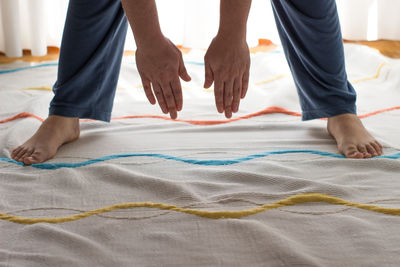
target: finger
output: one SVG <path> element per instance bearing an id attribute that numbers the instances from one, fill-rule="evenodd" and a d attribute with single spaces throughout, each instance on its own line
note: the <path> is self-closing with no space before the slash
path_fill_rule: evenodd
<path id="1" fill-rule="evenodd" d="M 237 77 L 234 81 L 233 89 L 233 93 L 232 110 L 233 112 L 237 112 L 239 107 L 240 99 L 241 86 L 241 82 Z"/>
<path id="2" fill-rule="evenodd" d="M 151 88 L 150 80 L 149 80 L 141 75 L 141 78 L 144 90 L 147 98 L 152 105 L 156 104 L 156 101 L 152 91 Z"/>
<path id="3" fill-rule="evenodd" d="M 214 83 L 214 91 L 216 106 L 219 113 L 221 113 L 224 111 L 223 104 L 223 91 L 224 93 L 223 86 L 223 82 L 219 79 L 217 77 Z"/>
<path id="4" fill-rule="evenodd" d="M 156 96 L 158 102 L 163 113 L 166 114 L 168 113 L 168 109 L 166 103 L 164 99 L 163 93 L 161 89 L 161 88 L 157 82 L 152 82 L 153 88 L 153 90 Z"/>
<path id="5" fill-rule="evenodd" d="M 179 69 L 179 75 L 183 80 L 187 82 L 191 80 L 191 78 L 187 72 L 187 71 L 184 64 L 183 59 L 181 54 L 180 58 Z"/>
<path id="6" fill-rule="evenodd" d="M 171 118 L 174 119 L 177 117 L 176 105 L 173 93 L 171 88 L 170 83 L 165 83 L 161 84 L 162 89 L 165 101 L 166 101 L 167 105 L 170 115 Z"/>
<path id="7" fill-rule="evenodd" d="M 224 95 L 223 99 L 224 103 L 225 115 L 227 118 L 231 118 L 232 114 L 231 106 L 232 106 L 233 85 L 233 81 L 231 80 L 227 81 L 224 81 Z"/>
<path id="8" fill-rule="evenodd" d="M 183 100 L 182 94 L 182 90 L 181 85 L 179 79 L 175 79 L 177 80 L 174 80 L 170 83 L 173 93 L 175 99 L 176 107 L 178 111 L 182 110 Z"/>
<path id="9" fill-rule="evenodd" d="M 208 65 L 210 64 L 205 64 L 205 79 L 204 88 L 209 88 L 212 84 L 214 80 L 212 71 L 210 66 Z"/>
<path id="10" fill-rule="evenodd" d="M 244 98 L 246 94 L 248 89 L 249 75 L 249 68 L 247 68 L 243 75 L 242 80 L 242 85 L 241 96 L 242 100 Z"/>

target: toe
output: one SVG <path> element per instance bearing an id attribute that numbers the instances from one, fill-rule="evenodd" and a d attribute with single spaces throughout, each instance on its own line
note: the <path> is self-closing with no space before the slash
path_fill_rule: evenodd
<path id="1" fill-rule="evenodd" d="M 21 146 L 20 146 L 16 148 L 12 151 L 11 156 L 14 160 L 15 159 L 17 154 L 18 154 L 23 147 Z"/>
<path id="2" fill-rule="evenodd" d="M 375 141 L 371 143 L 372 147 L 373 145 L 376 151 L 377 151 L 378 155 L 381 155 L 382 153 L 382 145 L 377 141 Z"/>
<path id="3" fill-rule="evenodd" d="M 24 159 L 23 163 L 26 165 L 29 165 L 37 163 L 38 161 L 34 156 L 30 156 L 25 158 Z"/>
<path id="4" fill-rule="evenodd" d="M 16 154 L 15 159 L 16 161 L 20 161 L 20 160 L 23 154 L 24 155 L 26 153 L 27 149 L 24 147 Z"/>
<path id="5" fill-rule="evenodd" d="M 30 156 L 34 151 L 34 149 L 27 149 L 25 153 L 19 158 L 20 161 L 24 161 L 25 158 Z"/>
<path id="6" fill-rule="evenodd" d="M 46 159 L 44 154 L 38 151 L 34 151 L 30 156 L 25 158 L 24 160 L 24 164 L 31 165 L 29 164 L 34 164 L 44 162 Z"/>
<path id="7" fill-rule="evenodd" d="M 24 164 L 29 165 L 37 163 L 39 163 L 39 161 L 36 157 L 35 155 L 31 155 L 31 156 L 24 158 Z"/>
<path id="8" fill-rule="evenodd" d="M 364 158 L 367 158 L 371 156 L 371 154 L 369 154 L 365 146 L 366 145 L 362 145 L 361 144 L 357 145 L 358 150 L 362 153 Z"/>
<path id="9" fill-rule="evenodd" d="M 349 147 L 345 153 L 344 153 L 347 158 L 363 158 L 363 154 L 359 152 L 355 146 L 350 146 L 352 147 Z"/>
<path id="10" fill-rule="evenodd" d="M 375 149 L 371 144 L 370 142 L 370 144 L 366 144 L 366 147 L 368 152 L 372 157 L 373 155 L 373 157 L 378 155 Z"/>

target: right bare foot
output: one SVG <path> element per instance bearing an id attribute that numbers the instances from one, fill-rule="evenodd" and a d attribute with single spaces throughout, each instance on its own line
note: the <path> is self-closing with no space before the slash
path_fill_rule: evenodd
<path id="1" fill-rule="evenodd" d="M 35 134 L 23 144 L 12 151 L 11 155 L 12 159 L 22 162 L 28 165 L 43 162 L 54 157 L 59 147 L 64 144 L 74 141 L 79 138 L 80 131 L 79 126 L 79 118 L 54 115 L 50 115 L 42 124 Z"/>

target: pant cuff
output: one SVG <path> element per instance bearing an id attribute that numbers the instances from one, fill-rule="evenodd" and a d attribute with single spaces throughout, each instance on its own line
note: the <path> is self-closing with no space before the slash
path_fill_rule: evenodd
<path id="1" fill-rule="evenodd" d="M 86 109 L 70 107 L 55 105 L 53 105 L 49 107 L 49 115 L 57 115 L 67 117 L 71 117 L 86 118 L 90 119 L 103 121 L 108 122 L 110 122 L 111 118 L 111 112 L 98 111 L 96 110 L 90 109 Z"/>
<path id="2" fill-rule="evenodd" d="M 347 105 L 337 106 L 314 110 L 304 111 L 302 113 L 302 121 L 305 121 L 320 118 L 327 118 L 338 115 L 346 113 L 358 114 L 356 112 L 356 105 L 352 104 Z"/>

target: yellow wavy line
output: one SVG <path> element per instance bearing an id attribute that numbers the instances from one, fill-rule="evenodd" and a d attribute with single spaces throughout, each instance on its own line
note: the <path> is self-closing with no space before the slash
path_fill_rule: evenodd
<path id="1" fill-rule="evenodd" d="M 364 81 L 376 79 L 380 76 L 381 69 L 382 69 L 384 65 L 389 64 L 386 62 L 382 62 L 378 67 L 376 74 L 372 76 L 363 78 L 356 80 L 351 81 L 352 84 L 358 83 Z M 259 85 L 269 83 L 282 78 L 290 76 L 287 74 L 280 74 L 269 79 L 262 81 L 254 83 L 254 85 Z M 46 90 L 51 91 L 52 89 L 51 87 L 43 86 L 39 87 L 33 87 L 23 88 L 23 90 Z M 211 89 L 204 89 L 205 92 L 214 92 L 213 88 L 209 88 Z M 142 88 L 142 84 L 137 84 L 139 85 L 132 86 L 135 88 Z M 125 89 L 119 87 L 116 89 L 118 90 Z M 186 89 L 188 89 L 188 87 L 184 86 L 182 86 Z"/>
<path id="2" fill-rule="evenodd" d="M 290 75 L 286 74 L 282 74 L 278 75 L 264 81 L 262 81 L 254 83 L 255 85 L 259 85 L 269 83 L 273 81 L 277 80 L 281 78 L 287 77 Z"/>
<path id="3" fill-rule="evenodd" d="M 377 73 L 372 76 L 367 77 L 356 80 L 351 81 L 352 84 L 354 84 L 365 81 L 370 80 L 376 79 L 380 76 L 381 68 L 382 70 L 383 66 L 389 64 L 386 62 L 382 62 L 378 67 L 376 72 Z M 290 75 L 286 74 L 281 74 L 276 76 L 275 76 L 266 80 L 254 83 L 254 85 L 257 85 L 266 84 L 282 78 L 288 77 Z M 211 88 L 209 89 L 204 89 L 204 91 L 209 92 L 213 92 L 213 89 Z"/>
<path id="4" fill-rule="evenodd" d="M 22 90 L 46 90 L 50 91 L 53 89 L 50 87 L 43 86 L 39 87 L 34 87 L 22 88 Z"/>
<path id="5" fill-rule="evenodd" d="M 269 83 L 282 78 L 290 76 L 287 74 L 281 74 L 276 76 L 275 76 L 266 80 L 254 83 L 254 85 L 259 85 Z M 208 92 L 212 92 L 215 90 L 212 88 L 208 89 L 203 89 L 204 91 Z"/>
<path id="6" fill-rule="evenodd" d="M 400 208 L 387 208 L 366 204 L 353 203 L 330 195 L 319 193 L 311 193 L 298 194 L 276 202 L 251 209 L 235 211 L 208 211 L 193 209 L 182 208 L 174 205 L 165 204 L 161 203 L 143 202 L 123 203 L 105 207 L 85 212 L 73 216 L 54 218 L 27 218 L 0 213 L 0 219 L 3 220 L 23 224 L 48 223 L 60 223 L 74 221 L 102 213 L 108 212 L 113 210 L 140 207 L 156 208 L 164 210 L 171 210 L 191 214 L 202 217 L 212 219 L 235 218 L 240 218 L 252 215 L 264 211 L 271 210 L 276 208 L 310 202 L 324 202 L 337 205 L 344 205 L 390 215 L 400 216 Z"/>
<path id="7" fill-rule="evenodd" d="M 364 81 L 376 79 L 379 77 L 381 70 L 382 69 L 384 65 L 389 64 L 386 62 L 382 62 L 378 67 L 376 74 L 372 76 L 363 78 L 356 80 L 351 81 L 352 84 L 358 83 Z"/>

